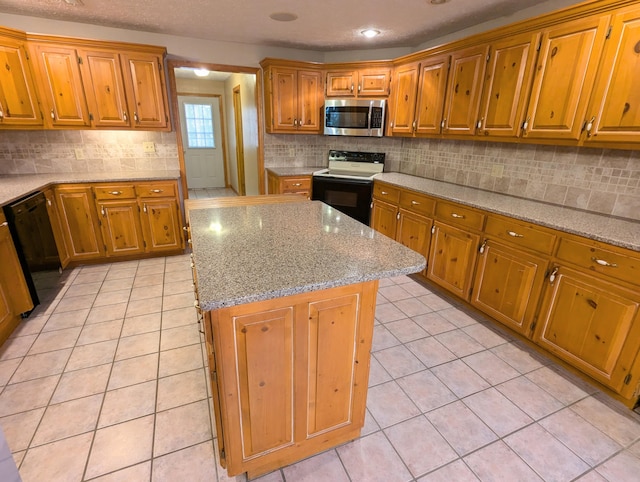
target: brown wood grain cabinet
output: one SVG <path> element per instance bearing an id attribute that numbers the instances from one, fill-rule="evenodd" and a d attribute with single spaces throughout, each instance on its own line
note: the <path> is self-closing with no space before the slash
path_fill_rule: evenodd
<path id="1" fill-rule="evenodd" d="M 390 97 L 388 119 L 388 129 L 391 135 L 409 135 L 413 134 L 415 125 L 415 115 L 418 81 L 420 73 L 420 62 L 399 65 L 394 69 L 393 80 L 393 84 Z"/>
<path id="2" fill-rule="evenodd" d="M 373 69 L 347 70 L 341 70 L 335 71 L 329 70 L 326 74 L 326 97 L 388 97 L 390 90 L 391 72 L 391 68 L 371 68 Z"/>
<path id="3" fill-rule="evenodd" d="M 324 103 L 323 76 L 320 70 L 301 69 L 293 67 L 272 65 L 263 61 L 261 65 L 265 68 L 264 80 L 265 84 L 265 107 L 266 131 L 270 133 L 295 133 L 320 134 L 322 130 L 322 108 Z"/>
<path id="4" fill-rule="evenodd" d="M 312 192 L 312 180 L 311 175 L 299 176 L 301 175 L 284 176 L 280 176 L 268 170 L 267 175 L 267 190 L 268 194 L 300 194 L 310 199 Z"/>
<path id="5" fill-rule="evenodd" d="M 443 125 L 443 113 L 449 69 L 451 58 L 449 54 L 430 56 L 420 62 L 420 76 L 418 85 L 417 102 L 415 114 L 415 127 L 414 131 L 416 135 L 427 134 L 437 134 L 441 133 Z"/>
<path id="6" fill-rule="evenodd" d="M 213 390 L 215 415 L 220 447 L 222 465 L 233 475 L 245 472 L 252 478 L 287 464 L 357 437 L 364 422 L 369 365 L 369 351 L 371 347 L 377 281 L 362 283 L 205 312 L 204 325 Z"/>
<path id="7" fill-rule="evenodd" d="M 182 217 L 179 202 L 178 184 L 174 181 L 167 182 L 153 182 L 135 183 L 135 189 L 138 197 L 138 201 L 146 252 L 156 253 L 180 250 L 184 249 L 184 238 L 182 234 Z"/>
<path id="8" fill-rule="evenodd" d="M 144 253 L 145 249 L 140 220 L 139 208 L 133 184 L 110 184 L 93 186 L 93 191 L 100 220 L 100 225 L 106 256 L 131 255 L 138 255 Z"/>
<path id="9" fill-rule="evenodd" d="M 2 264 L 0 268 L 0 345 L 4 342 L 10 335 L 19 323 L 21 319 L 20 314 L 33 309 L 33 303 L 26 284 L 8 225 L 4 213 L 0 209 L 0 257 Z"/>
<path id="10" fill-rule="evenodd" d="M 69 264 L 70 258 L 69 252 L 63 232 L 63 228 L 54 190 L 53 188 L 48 188 L 44 190 L 46 201 L 47 210 L 60 262 L 60 266 L 64 268 Z"/>
<path id="11" fill-rule="evenodd" d="M 4 66 L 0 71 L 0 128 L 43 127 L 43 121 L 35 86 L 33 75 L 26 48 L 26 34 L 10 29 L 0 28 L 0 65 Z"/>

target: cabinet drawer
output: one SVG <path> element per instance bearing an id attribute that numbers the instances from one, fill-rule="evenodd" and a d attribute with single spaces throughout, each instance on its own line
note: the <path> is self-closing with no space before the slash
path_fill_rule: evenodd
<path id="1" fill-rule="evenodd" d="M 400 189 L 391 186 L 387 184 L 381 184 L 377 182 L 374 182 L 373 193 L 373 197 L 379 199 L 383 200 L 387 202 L 396 204 L 399 202 L 400 194 Z"/>
<path id="2" fill-rule="evenodd" d="M 400 199 L 399 203 L 401 207 L 416 213 L 426 215 L 432 215 L 435 207 L 435 200 L 425 195 L 420 194 L 413 191 L 403 190 L 400 193 Z"/>
<path id="3" fill-rule="evenodd" d="M 505 219 L 492 216 L 488 216 L 485 231 L 486 234 L 509 243 L 538 251 L 547 254 L 551 254 L 556 239 L 556 235 L 533 226 L 524 223 L 509 219 Z"/>
<path id="4" fill-rule="evenodd" d="M 604 247 L 599 243 L 586 240 L 580 241 L 563 237 L 561 239 L 557 254 L 557 258 L 587 269 L 607 275 L 613 278 L 640 285 L 640 254 L 620 250 L 620 251 Z"/>
<path id="5" fill-rule="evenodd" d="M 307 191 L 311 189 L 311 177 L 306 177 L 304 178 L 283 178 L 281 181 L 282 188 L 282 192 L 294 192 Z"/>
<path id="6" fill-rule="evenodd" d="M 485 215 L 481 213 L 466 207 L 461 206 L 456 204 L 452 204 L 444 202 L 438 202 L 436 205 L 436 217 L 445 222 L 455 224 L 476 230 L 482 230 Z"/>
<path id="7" fill-rule="evenodd" d="M 143 197 L 177 197 L 176 187 L 176 183 L 172 182 L 154 182 L 152 183 L 136 184 L 135 188 L 138 196 Z"/>
<path id="8" fill-rule="evenodd" d="M 93 187 L 96 199 L 100 200 L 127 199 L 136 198 L 134 187 L 132 184 L 110 184 L 108 185 L 94 185 Z"/>

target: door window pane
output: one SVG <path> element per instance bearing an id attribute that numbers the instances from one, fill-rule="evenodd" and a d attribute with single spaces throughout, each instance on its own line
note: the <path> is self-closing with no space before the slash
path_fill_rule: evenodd
<path id="1" fill-rule="evenodd" d="M 187 136 L 189 148 L 215 148 L 214 141 L 212 115 L 212 109 L 210 104 L 196 104 L 184 103 Z"/>

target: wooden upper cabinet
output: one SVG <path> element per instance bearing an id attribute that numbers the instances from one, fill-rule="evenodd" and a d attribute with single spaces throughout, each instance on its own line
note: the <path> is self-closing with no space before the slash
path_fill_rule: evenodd
<path id="1" fill-rule="evenodd" d="M 610 35 L 606 43 L 603 57 L 587 114 L 588 120 L 586 131 L 587 141 L 640 142 L 640 7 L 635 6 L 623 10 L 613 17 Z"/>
<path id="2" fill-rule="evenodd" d="M 475 134 L 477 123 L 479 119 L 478 115 L 483 82 L 489 51 L 489 45 L 481 45 L 453 52 L 451 58 L 451 65 L 446 99 L 444 109 L 443 133 L 449 135 L 464 135 Z"/>
<path id="3" fill-rule="evenodd" d="M 401 135 L 412 134 L 414 130 L 415 111 L 416 107 L 417 88 L 420 69 L 420 62 L 397 66 L 394 73 L 394 84 L 390 101 L 389 124 L 389 128 L 392 135 Z"/>
<path id="4" fill-rule="evenodd" d="M 86 127 L 90 126 L 89 114 L 79 67 L 78 53 L 74 47 L 55 44 L 32 42 L 29 45 L 32 52 L 43 102 L 45 103 L 45 116 L 49 125 L 53 127 Z"/>
<path id="5" fill-rule="evenodd" d="M 418 88 L 418 97 L 415 115 L 416 127 L 415 132 L 418 134 L 440 134 L 442 126 L 443 112 L 450 58 L 449 54 L 429 57 L 421 62 L 420 67 L 420 76 Z"/>
<path id="6" fill-rule="evenodd" d="M 25 41 L 6 34 L 0 28 L 0 65 L 4 66 L 0 70 L 0 127 L 43 126 L 43 121 L 39 106 L 34 82 L 25 47 Z"/>
<path id="7" fill-rule="evenodd" d="M 515 137 L 519 136 L 524 117 L 524 112 L 531 87 L 532 75 L 536 59 L 536 50 L 540 37 L 539 33 L 532 34 L 527 33 L 509 37 L 503 40 L 492 43 L 489 63 L 487 67 L 484 82 L 483 99 L 481 103 L 480 117 L 478 125 L 478 134 L 495 137 Z"/>
<path id="8" fill-rule="evenodd" d="M 123 72 L 128 92 L 128 100 L 129 110 L 133 119 L 132 125 L 134 128 L 153 129 L 170 128 L 168 116 L 168 105 L 162 55 L 143 52 L 126 52 L 121 55 Z"/>
<path id="9" fill-rule="evenodd" d="M 83 50 L 78 52 L 82 62 L 80 66 L 84 83 L 85 91 L 94 127 L 127 127 L 131 125 L 126 100 L 125 89 L 119 55 L 113 51 L 105 50 Z"/>
<path id="10" fill-rule="evenodd" d="M 564 23 L 543 30 L 539 55 L 535 69 L 535 75 L 525 123 L 524 136 L 529 138 L 564 139 L 578 139 L 585 120 L 588 101 L 593 85 L 609 23 L 610 15 L 591 17 Z"/>
<path id="11" fill-rule="evenodd" d="M 385 68 L 375 69 L 371 69 L 336 71 L 329 71 L 326 75 L 326 97 L 386 97 L 389 95 L 391 75 L 391 68 Z"/>
<path id="12" fill-rule="evenodd" d="M 281 67 L 271 67 L 264 78 L 269 84 L 265 90 L 266 96 L 267 132 L 280 132 L 317 134 L 321 132 L 322 126 L 322 106 L 324 101 L 322 83 L 322 73 L 318 71 Z"/>

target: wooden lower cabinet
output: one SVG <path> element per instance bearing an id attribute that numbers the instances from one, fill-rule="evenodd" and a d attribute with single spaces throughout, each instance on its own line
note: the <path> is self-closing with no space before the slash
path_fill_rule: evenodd
<path id="1" fill-rule="evenodd" d="M 101 230 L 107 256 L 130 255 L 141 254 L 145 252 L 145 246 L 143 238 L 138 205 L 136 198 L 132 199 L 117 201 L 97 201 L 97 205 L 98 211 L 101 217 Z"/>
<path id="2" fill-rule="evenodd" d="M 267 171 L 267 194 L 299 194 L 311 199 L 312 187 L 312 179 L 311 175 L 297 176 L 280 176 L 270 171 Z"/>
<path id="3" fill-rule="evenodd" d="M 427 278 L 463 299 L 469 301 L 469 295 L 480 236 L 444 223 L 435 220 L 432 230 L 431 248 L 427 264 Z"/>
<path id="4" fill-rule="evenodd" d="M 523 335 L 528 336 L 538 305 L 548 261 L 541 256 L 529 253 L 500 244 L 493 241 L 487 241 L 482 247 L 478 259 L 478 264 L 474 278 L 474 286 L 472 292 L 471 304 Z"/>
<path id="5" fill-rule="evenodd" d="M 395 240 L 399 212 L 397 206 L 375 199 L 372 201 L 371 222 L 371 227 L 377 231 Z"/>
<path id="6" fill-rule="evenodd" d="M 204 322 L 213 392 L 221 462 L 231 477 L 246 471 L 251 478 L 291 463 L 358 437 L 364 422 L 366 397 L 377 287 L 378 280 L 368 282 L 231 307 L 205 313 Z"/>
<path id="7" fill-rule="evenodd" d="M 65 243 L 72 261 L 95 259 L 105 256 L 105 248 L 100 233 L 100 224 L 93 200 L 91 185 L 61 185 L 54 188 Z"/>
<path id="8" fill-rule="evenodd" d="M 2 262 L 0 268 L 0 345 L 8 338 L 21 320 L 20 314 L 33 309 L 33 303 L 24 278 L 9 228 L 4 215 L 0 209 L 0 258 Z"/>
<path id="9" fill-rule="evenodd" d="M 640 293 L 637 289 L 628 289 L 595 276 L 562 266 L 555 266 L 550 275 L 533 341 L 627 399 L 631 398 L 638 383 L 639 373 L 631 373 L 640 349 Z"/>
<path id="10" fill-rule="evenodd" d="M 396 233 L 396 240 L 405 246 L 415 251 L 424 255 L 428 254 L 431 238 L 431 229 L 433 220 L 413 213 L 404 209 L 400 209 L 398 223 Z M 426 274 L 426 267 L 423 273 Z"/>
<path id="11" fill-rule="evenodd" d="M 145 243 L 145 249 L 149 252 L 156 252 L 178 250 L 183 248 L 183 241 L 180 210 L 176 198 L 141 198 L 140 202 L 142 205 L 140 216 Z"/>
<path id="12" fill-rule="evenodd" d="M 63 233 L 63 229 L 55 195 L 53 188 L 49 188 L 44 191 L 44 193 L 46 200 L 47 210 L 60 262 L 60 266 L 64 269 L 69 264 L 70 258 L 68 250 Z"/>

